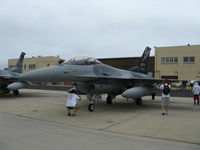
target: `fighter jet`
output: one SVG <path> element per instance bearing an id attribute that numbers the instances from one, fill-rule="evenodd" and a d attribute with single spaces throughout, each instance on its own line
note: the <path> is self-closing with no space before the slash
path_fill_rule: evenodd
<path id="1" fill-rule="evenodd" d="M 15 66 L 12 67 L 8 69 L 3 69 L 5 70 L 0 69 L 0 95 L 2 94 L 6 94 L 10 92 L 11 91 L 16 95 L 20 94 L 19 93 L 18 89 L 19 89 L 26 86 L 28 84 L 25 82 L 21 81 L 17 81 L 17 77 L 22 73 L 23 62 L 25 54 L 26 53 L 22 52 Z"/>
<path id="2" fill-rule="evenodd" d="M 128 70 L 119 69 L 102 63 L 98 60 L 92 57 L 78 57 L 72 58 L 64 62 L 64 63 L 48 67 L 36 70 L 23 74 L 19 76 L 19 80 L 23 81 L 34 82 L 43 82 L 41 83 L 50 82 L 65 82 L 69 81 L 73 82 L 76 90 L 80 93 L 87 95 L 87 100 L 90 102 L 88 107 L 89 111 L 94 111 L 95 107 L 95 101 L 103 94 L 107 94 L 107 103 L 111 104 L 113 100 L 117 95 L 121 95 L 126 98 L 131 98 L 135 99 L 137 104 L 143 103 L 141 97 L 148 95 L 152 95 L 153 99 L 155 96 L 155 88 L 154 84 L 158 82 L 162 82 L 162 80 L 153 78 L 147 74 L 147 64 L 151 49 L 148 47 L 146 47 L 140 61 L 138 66 L 133 67 Z"/>

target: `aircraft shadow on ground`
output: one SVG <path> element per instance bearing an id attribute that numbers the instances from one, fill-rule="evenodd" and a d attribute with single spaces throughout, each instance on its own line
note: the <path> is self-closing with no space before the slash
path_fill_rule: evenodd
<path id="1" fill-rule="evenodd" d="M 0 100 L 6 100 L 4 99 L 9 100 L 10 100 L 22 98 L 24 98 L 28 97 L 26 98 L 31 97 L 47 97 L 47 94 L 43 93 L 35 93 L 37 94 L 30 92 L 23 92 L 25 93 L 22 92 L 18 95 L 17 96 L 12 93 L 7 94 L 3 95 L 0 95 Z"/>
<path id="2" fill-rule="evenodd" d="M 119 101 L 118 99 L 114 101 L 113 104 L 107 104 L 105 100 L 95 104 L 97 109 L 100 110 L 106 110 L 119 111 L 126 112 L 131 111 L 150 110 L 152 109 L 157 110 L 161 110 L 160 101 L 161 100 L 156 100 L 144 99 L 143 102 L 143 106 L 137 105 L 136 104 L 133 100 L 120 99 Z M 6 100 L 6 101 L 10 100 L 14 100 L 22 98 L 31 98 L 29 97 L 35 98 L 44 97 L 44 98 L 48 96 L 46 93 L 34 93 L 26 91 L 27 92 L 21 92 L 20 95 L 17 96 L 12 93 L 7 94 L 5 95 L 1 95 L 0 97 L 0 101 L 2 101 Z M 193 111 L 193 104 L 191 99 L 191 103 L 186 103 L 178 101 L 172 101 L 170 104 L 169 108 L 170 110 L 189 111 Z M 86 110 L 88 105 L 87 100 L 83 100 L 84 102 L 81 107 L 85 108 Z"/>
<path id="3" fill-rule="evenodd" d="M 104 110 L 121 111 L 125 112 L 132 111 L 149 110 L 153 109 L 154 110 L 161 110 L 160 100 L 144 100 L 143 102 L 143 106 L 137 105 L 136 104 L 133 100 L 128 100 L 130 101 L 123 100 L 125 101 L 119 100 L 121 101 L 116 101 L 112 103 L 114 104 L 107 104 L 106 101 L 102 101 L 102 102 L 96 104 L 96 108 L 100 110 Z M 191 103 L 171 102 L 169 106 L 169 110 L 186 111 L 193 111 L 193 104 Z M 85 103 L 83 107 L 87 108 L 87 103 Z"/>

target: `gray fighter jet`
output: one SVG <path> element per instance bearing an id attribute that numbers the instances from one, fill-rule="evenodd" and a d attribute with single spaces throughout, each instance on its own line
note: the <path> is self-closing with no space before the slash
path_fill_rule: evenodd
<path id="1" fill-rule="evenodd" d="M 3 69 L 5 70 L 0 69 L 0 94 L 6 94 L 10 92 L 11 91 L 16 95 L 20 94 L 19 93 L 18 89 L 23 88 L 21 87 L 26 87 L 27 83 L 22 81 L 17 81 L 18 76 L 21 74 L 23 65 L 23 62 L 25 54 L 26 53 L 22 52 L 15 66 L 12 67 L 8 69 Z"/>
<path id="2" fill-rule="evenodd" d="M 131 68 L 128 70 L 124 70 L 112 67 L 102 63 L 96 59 L 91 57 L 79 57 L 73 58 L 61 64 L 48 67 L 36 70 L 20 75 L 19 78 L 21 81 L 38 82 L 43 82 L 41 83 L 50 82 L 64 82 L 69 81 L 73 82 L 76 89 L 79 93 L 86 94 L 89 102 L 89 106 L 88 107 L 89 111 L 94 111 L 95 107 L 94 102 L 103 94 L 107 94 L 107 103 L 111 104 L 113 99 L 118 95 L 121 95 L 126 98 L 131 98 L 135 99 L 138 105 L 142 104 L 142 100 L 141 97 L 148 95 L 152 95 L 153 99 L 155 96 L 155 89 L 154 84 L 163 80 L 159 79 L 156 79 L 147 74 L 147 64 L 151 49 L 148 47 L 146 47 L 140 61 L 139 65 Z"/>

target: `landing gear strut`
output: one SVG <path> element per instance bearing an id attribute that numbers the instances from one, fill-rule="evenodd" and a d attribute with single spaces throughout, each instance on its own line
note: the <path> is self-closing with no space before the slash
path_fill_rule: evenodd
<path id="1" fill-rule="evenodd" d="M 89 103 L 88 108 L 89 111 L 91 112 L 95 110 L 95 104 L 96 102 L 100 102 L 101 100 L 101 95 L 99 95 L 87 94 L 87 99 Z"/>

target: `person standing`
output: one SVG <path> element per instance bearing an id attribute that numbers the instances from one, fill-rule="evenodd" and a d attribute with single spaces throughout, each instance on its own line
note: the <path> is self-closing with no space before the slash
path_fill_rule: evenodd
<path id="1" fill-rule="evenodd" d="M 196 106 L 196 104 L 199 105 L 199 98 L 200 90 L 200 86 L 197 84 L 199 83 L 195 83 L 192 89 L 194 102 L 194 106 Z M 196 101 L 197 101 L 197 102 L 196 103 Z"/>
<path id="2" fill-rule="evenodd" d="M 163 82 L 160 87 L 161 91 L 162 89 L 161 103 L 162 111 L 162 115 L 168 115 L 168 112 L 170 100 L 170 94 L 171 84 L 170 86 L 169 81 L 166 77 L 163 81 Z"/>
<path id="3" fill-rule="evenodd" d="M 68 116 L 75 116 L 77 111 L 79 108 L 77 105 L 78 100 L 80 100 L 80 95 L 79 97 L 76 93 L 76 90 L 74 89 L 70 91 L 69 90 L 68 97 L 66 103 L 66 107 L 68 111 Z"/>

